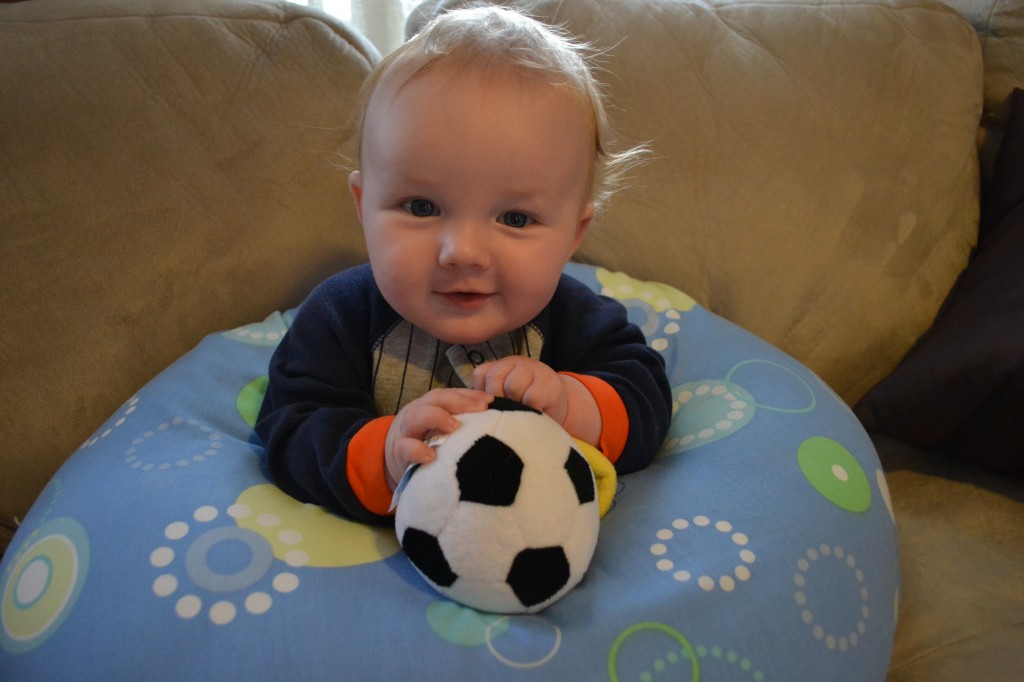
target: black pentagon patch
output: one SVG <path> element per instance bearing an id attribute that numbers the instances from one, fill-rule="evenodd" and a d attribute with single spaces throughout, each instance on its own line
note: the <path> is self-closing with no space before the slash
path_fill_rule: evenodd
<path id="1" fill-rule="evenodd" d="M 420 572 L 436 585 L 443 587 L 449 587 L 459 578 L 452 570 L 444 555 L 437 538 L 431 534 L 415 528 L 409 527 L 405 531 L 401 540 L 401 544 L 409 559 Z"/>
<path id="2" fill-rule="evenodd" d="M 492 409 L 497 411 L 512 412 L 518 411 L 527 412 L 532 412 L 536 414 L 542 414 L 540 411 L 519 402 L 503 397 L 495 397 L 489 405 L 487 409 Z"/>
<path id="3" fill-rule="evenodd" d="M 585 457 L 574 448 L 570 448 L 569 455 L 565 463 L 565 468 L 576 492 L 580 504 L 592 502 L 596 497 L 596 491 L 590 466 Z"/>
<path id="4" fill-rule="evenodd" d="M 560 546 L 534 549 L 525 549 L 516 556 L 511 567 L 506 580 L 520 602 L 526 607 L 535 606 L 553 597 L 568 583 L 570 576 L 570 567 L 564 551 Z"/>
<path id="5" fill-rule="evenodd" d="M 509 506 L 513 504 L 518 492 L 524 466 L 522 461 L 512 448 L 500 440 L 490 435 L 483 435 L 462 455 L 457 464 L 456 475 L 460 492 L 460 500 L 494 506 Z"/>

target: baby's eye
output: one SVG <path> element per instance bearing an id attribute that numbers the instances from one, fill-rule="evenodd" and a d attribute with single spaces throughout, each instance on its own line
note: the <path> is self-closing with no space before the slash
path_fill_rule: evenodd
<path id="1" fill-rule="evenodd" d="M 499 217 L 499 222 L 509 227 L 516 228 L 525 228 L 533 222 L 531 218 L 524 213 L 516 211 L 510 211 L 503 214 Z"/>
<path id="2" fill-rule="evenodd" d="M 439 212 L 435 204 L 430 200 L 419 198 L 407 201 L 402 207 L 414 217 L 427 217 L 439 215 Z"/>

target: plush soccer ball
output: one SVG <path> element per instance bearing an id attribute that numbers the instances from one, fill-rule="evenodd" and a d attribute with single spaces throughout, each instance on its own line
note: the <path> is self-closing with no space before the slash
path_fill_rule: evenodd
<path id="1" fill-rule="evenodd" d="M 487 411 L 457 416 L 462 425 L 436 447 L 437 460 L 414 470 L 400 493 L 396 514 L 396 532 L 403 549 L 418 572 L 442 595 L 479 610 L 497 613 L 530 613 L 540 611 L 567 593 L 584 577 L 596 546 L 599 524 L 599 506 L 593 471 L 571 436 L 554 420 L 518 403 L 497 398 Z"/>

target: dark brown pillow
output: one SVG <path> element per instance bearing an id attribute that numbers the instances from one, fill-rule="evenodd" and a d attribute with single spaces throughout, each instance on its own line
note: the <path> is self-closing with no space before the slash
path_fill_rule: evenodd
<path id="1" fill-rule="evenodd" d="M 888 377 L 875 386 L 855 407 L 855 412 L 869 431 L 886 435 L 934 452 L 947 454 L 997 472 L 1024 478 L 1024 89 L 1013 92 L 1009 124 L 997 159 L 991 191 L 986 198 L 978 246 L 929 330 Z"/>

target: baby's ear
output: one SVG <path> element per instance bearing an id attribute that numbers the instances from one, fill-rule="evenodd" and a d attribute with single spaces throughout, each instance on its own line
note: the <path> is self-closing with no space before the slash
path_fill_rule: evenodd
<path id="1" fill-rule="evenodd" d="M 356 170 L 351 172 L 348 179 L 348 184 L 350 192 L 353 198 L 357 215 L 360 221 L 362 221 L 362 177 L 360 171 Z"/>
<path id="2" fill-rule="evenodd" d="M 581 245 L 587 230 L 595 214 L 595 209 L 593 203 L 588 203 L 581 214 L 579 222 L 576 229 L 576 233 L 572 249 L 573 255 Z"/>

